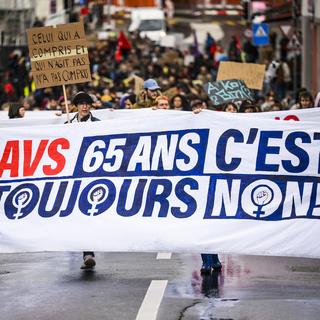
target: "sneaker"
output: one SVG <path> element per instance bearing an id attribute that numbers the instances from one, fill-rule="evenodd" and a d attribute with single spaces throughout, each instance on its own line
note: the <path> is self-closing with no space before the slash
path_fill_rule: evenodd
<path id="1" fill-rule="evenodd" d="M 96 264 L 94 257 L 91 255 L 86 255 L 85 257 L 84 255 L 84 260 L 82 266 L 81 264 L 81 269 L 86 269 L 84 270 L 93 269 Z"/>
<path id="2" fill-rule="evenodd" d="M 202 265 L 200 272 L 202 274 L 210 274 L 212 270 L 211 265 L 206 263 Z"/>

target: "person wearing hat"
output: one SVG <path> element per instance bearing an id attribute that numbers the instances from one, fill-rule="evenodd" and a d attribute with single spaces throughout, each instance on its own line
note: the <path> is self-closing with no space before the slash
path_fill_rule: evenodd
<path id="1" fill-rule="evenodd" d="M 101 120 L 95 117 L 94 117 L 90 111 L 91 108 L 94 102 L 92 98 L 89 94 L 86 93 L 82 91 L 78 93 L 73 97 L 72 104 L 76 106 L 77 110 L 77 112 L 74 117 L 70 120 L 71 123 L 78 122 L 95 121 L 99 121 Z"/>
<path id="2" fill-rule="evenodd" d="M 18 103 L 12 102 L 10 102 L 9 105 L 8 113 L 9 119 L 19 118 L 23 118 L 25 114 L 25 110 L 24 106 Z"/>
<path id="3" fill-rule="evenodd" d="M 95 117 L 91 114 L 90 109 L 94 101 L 90 95 L 84 92 L 78 92 L 73 98 L 72 103 L 77 107 L 77 111 L 76 115 L 72 118 L 70 122 L 73 123 L 83 122 L 90 121 L 99 121 L 101 120 Z M 83 252 L 83 264 L 81 265 L 81 269 L 86 270 L 92 270 L 96 264 L 94 252 L 90 251 L 87 251 Z"/>
<path id="4" fill-rule="evenodd" d="M 132 109 L 134 104 L 136 103 L 136 95 L 134 94 L 125 94 L 120 100 L 120 109 Z"/>
<path id="5" fill-rule="evenodd" d="M 160 87 L 155 79 L 149 79 L 145 81 L 144 80 L 143 88 L 138 95 L 137 100 L 138 101 L 134 104 L 133 108 L 147 108 L 156 107 L 157 105 L 156 99 L 157 97 L 162 95 Z"/>

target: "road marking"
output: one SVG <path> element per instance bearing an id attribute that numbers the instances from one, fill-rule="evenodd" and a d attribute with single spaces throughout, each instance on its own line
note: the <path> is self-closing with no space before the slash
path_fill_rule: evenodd
<path id="1" fill-rule="evenodd" d="M 137 315 L 136 320 L 156 320 L 159 307 L 161 303 L 166 286 L 167 286 L 168 280 L 152 280 L 143 301 L 141 305 Z"/>
<path id="2" fill-rule="evenodd" d="M 169 253 L 163 252 L 159 252 L 156 257 L 156 259 L 171 259 L 172 253 L 168 252 Z"/>

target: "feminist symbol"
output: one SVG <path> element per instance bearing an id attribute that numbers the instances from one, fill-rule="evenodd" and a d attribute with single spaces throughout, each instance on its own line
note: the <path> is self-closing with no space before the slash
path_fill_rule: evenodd
<path id="1" fill-rule="evenodd" d="M 273 200 L 274 194 L 273 190 L 267 185 L 259 185 L 254 188 L 251 193 L 252 201 L 257 207 L 257 211 L 253 212 L 257 214 L 257 218 L 259 218 L 261 214 L 265 213 L 262 209 L 263 207 L 267 205 Z"/>
<path id="2" fill-rule="evenodd" d="M 13 218 L 18 219 L 22 216 L 23 216 L 23 212 L 20 211 L 27 206 L 31 200 L 31 191 L 28 189 L 21 189 L 13 198 L 13 205 L 16 209 L 17 207 L 17 212 L 13 214 Z"/>
<path id="3" fill-rule="evenodd" d="M 104 185 L 98 185 L 88 193 L 87 199 L 90 204 L 92 205 L 88 212 L 89 215 L 93 215 L 99 211 L 96 207 L 97 205 L 102 203 L 103 202 L 104 202 L 107 197 L 107 190 L 106 190 Z"/>

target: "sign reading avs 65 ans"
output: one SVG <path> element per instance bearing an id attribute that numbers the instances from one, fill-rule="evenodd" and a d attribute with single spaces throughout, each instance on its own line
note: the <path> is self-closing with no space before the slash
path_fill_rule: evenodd
<path id="1" fill-rule="evenodd" d="M 85 35 L 84 27 L 82 23 L 71 23 L 61 25 L 37 28 L 32 28 L 27 30 L 28 44 L 32 70 L 36 88 L 41 88 L 69 84 L 86 82 L 91 81 L 90 64 L 88 56 L 87 43 Z"/>

